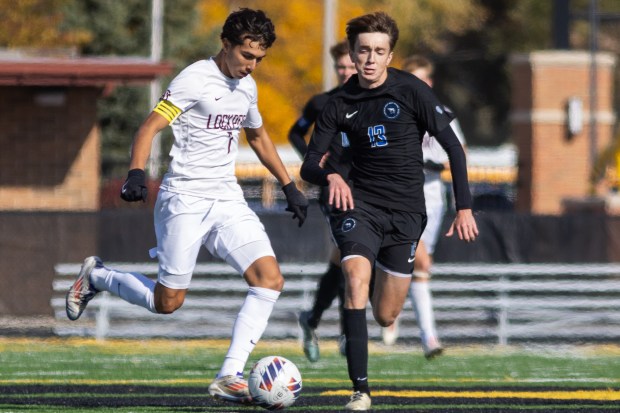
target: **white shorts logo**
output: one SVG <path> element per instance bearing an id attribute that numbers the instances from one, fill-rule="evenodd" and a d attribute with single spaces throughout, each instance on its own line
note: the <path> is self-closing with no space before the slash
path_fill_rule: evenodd
<path id="1" fill-rule="evenodd" d="M 408 263 L 410 263 L 414 262 L 415 258 L 415 254 L 417 247 L 418 242 L 413 242 L 411 249 L 410 256 L 408 259 Z"/>

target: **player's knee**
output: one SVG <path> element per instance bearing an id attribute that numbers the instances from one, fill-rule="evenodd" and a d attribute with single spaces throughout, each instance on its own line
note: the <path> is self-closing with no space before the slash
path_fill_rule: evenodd
<path id="1" fill-rule="evenodd" d="M 158 314 L 170 314 L 174 312 L 178 309 L 183 305 L 184 300 L 180 300 L 175 298 L 169 298 L 163 297 L 155 301 L 155 308 Z"/>
<path id="2" fill-rule="evenodd" d="M 277 291 L 282 291 L 284 284 L 284 278 L 279 271 L 273 274 L 269 277 L 264 277 L 261 281 L 261 285 L 257 285 L 257 286 Z"/>
<path id="3" fill-rule="evenodd" d="M 184 302 L 185 295 L 187 291 L 186 289 L 174 289 L 166 287 L 158 282 L 155 287 L 154 296 L 154 306 L 157 313 L 162 314 L 171 314 L 182 306 Z"/>
<path id="4" fill-rule="evenodd" d="M 253 283 L 250 283 L 250 285 L 269 289 L 277 291 L 282 291 L 284 284 L 284 278 L 278 268 L 275 267 L 270 270 L 266 271 L 259 271 L 254 279 Z"/>
<path id="5" fill-rule="evenodd" d="M 397 315 L 376 313 L 375 318 L 378 324 L 382 327 L 388 327 L 392 325 L 395 321 L 397 317 Z"/>
<path id="6" fill-rule="evenodd" d="M 284 279 L 282 275 L 278 269 L 276 267 L 270 271 L 261 271 L 254 274 L 250 275 L 246 273 L 246 280 L 250 286 L 260 287 L 277 291 L 282 291 L 284 284 Z"/>
<path id="7" fill-rule="evenodd" d="M 274 257 L 264 257 L 256 261 L 245 271 L 244 276 L 245 279 L 250 286 L 265 288 L 277 291 L 282 291 L 284 284 L 284 279 L 279 269 L 279 267 Z"/>

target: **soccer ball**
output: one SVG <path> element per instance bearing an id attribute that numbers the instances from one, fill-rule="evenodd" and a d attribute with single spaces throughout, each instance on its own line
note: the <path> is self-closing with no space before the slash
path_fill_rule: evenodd
<path id="1" fill-rule="evenodd" d="M 253 404 L 260 406 L 268 410 L 280 410 L 292 405 L 299 396 L 302 388 L 302 380 L 301 375 L 296 365 L 286 358 L 278 356 L 269 356 L 261 359 L 254 365 L 249 374 L 248 385 Z"/>

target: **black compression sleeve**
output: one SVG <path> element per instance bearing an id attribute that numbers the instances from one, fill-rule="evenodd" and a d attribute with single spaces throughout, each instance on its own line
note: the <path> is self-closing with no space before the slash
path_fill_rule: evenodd
<path id="1" fill-rule="evenodd" d="M 456 135 L 450 126 L 442 130 L 439 134 L 435 136 L 444 149 L 447 153 L 450 161 L 450 166 L 452 177 L 456 208 L 457 210 L 466 209 L 471 209 L 472 204 L 468 181 L 465 153 Z"/>
<path id="2" fill-rule="evenodd" d="M 300 121 L 297 121 L 292 127 L 289 132 L 288 137 L 290 143 L 295 149 L 302 158 L 304 157 L 307 151 L 308 146 L 305 140 L 305 136 L 309 128 L 300 126 Z"/>
<path id="3" fill-rule="evenodd" d="M 324 169 L 320 167 L 320 161 L 323 155 L 322 153 L 316 151 L 311 148 L 309 148 L 304 159 L 300 172 L 301 178 L 310 183 L 317 185 L 324 186 L 328 185 L 327 176 L 329 173 Z"/>

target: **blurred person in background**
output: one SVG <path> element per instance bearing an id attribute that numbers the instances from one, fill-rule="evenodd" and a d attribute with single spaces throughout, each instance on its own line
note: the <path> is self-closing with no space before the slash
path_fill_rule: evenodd
<path id="1" fill-rule="evenodd" d="M 240 130 L 244 129 L 249 144 L 261 162 L 281 184 L 288 203 L 287 211 L 292 211 L 301 226 L 305 220 L 308 201 L 291 180 L 263 124 L 257 103 L 257 87 L 251 75 L 276 39 L 275 29 L 271 21 L 262 11 L 243 8 L 230 14 L 223 25 L 221 36 L 222 48 L 216 56 L 196 62 L 182 70 L 172 81 L 156 106 L 143 123 L 136 134 L 132 147 L 129 173 L 121 191 L 122 199 L 129 202 L 144 201 L 147 197 L 144 171 L 154 136 L 165 127 L 171 126 L 174 136 L 169 170 L 164 177 L 157 198 L 154 214 L 157 247 L 151 250 L 151 257 L 158 257 L 159 267 L 157 283 L 140 273 L 125 273 L 106 267 L 98 256 L 86 258 L 77 279 L 67 294 L 66 311 L 70 320 L 77 320 L 90 300 L 101 291 L 107 291 L 154 313 L 170 314 L 182 306 L 189 287 L 200 248 L 203 244 L 212 255 L 221 258 L 243 275 L 249 289 L 233 326 L 230 346 L 220 369 L 208 390 L 212 396 L 233 402 L 248 403 L 251 399 L 243 372 L 249 356 L 265 330 L 271 313 L 283 287 L 284 282 L 269 239 L 261 222 L 247 204 L 235 175 L 235 168 Z"/>
<path id="2" fill-rule="evenodd" d="M 320 352 L 316 330 L 321 320 L 323 312 L 329 308 L 337 295 L 339 299 L 340 321 L 344 302 L 344 279 L 340 266 L 340 256 L 338 248 L 334 248 L 331 254 L 328 270 L 320 277 L 313 305 L 310 310 L 300 312 L 298 321 L 303 333 L 303 351 L 309 361 L 314 362 L 318 361 L 320 357 Z M 356 71 L 355 67 L 349 55 L 349 46 L 345 40 L 332 46 L 330 50 L 338 80 L 338 86 L 330 91 L 315 95 L 305 105 L 301 117 L 294 123 L 287 138 L 303 160 L 308 148 L 305 137 L 319 115 L 328 100 Z M 339 138 L 333 140 L 323 163 L 323 167 L 338 173 L 347 180 L 350 168 L 350 156 L 348 152 L 349 144 L 345 133 L 339 133 Z M 328 202 L 328 191 L 322 186 L 319 197 L 319 205 L 329 224 L 329 219 L 332 209 Z M 344 355 L 343 331 L 341 322 L 340 351 Z"/>
<path id="3" fill-rule="evenodd" d="M 423 350 L 425 357 L 429 360 L 442 354 L 443 348 L 439 340 L 436 328 L 429 281 L 433 262 L 432 258 L 447 208 L 446 192 L 441 177 L 441 172 L 449 168 L 449 160 L 446 152 L 435 138 L 426 133 L 423 139 L 422 146 L 424 165 L 424 196 L 426 205 L 427 225 L 422 235 L 416 251 L 412 281 L 410 288 L 410 296 L 413 309 L 420 331 Z M 414 75 L 431 87 L 433 86 L 433 77 L 434 67 L 432 62 L 426 57 L 419 55 L 412 55 L 403 62 L 402 69 Z M 382 329 L 382 337 L 385 345 L 391 345 L 396 342 L 399 332 L 399 324 L 398 319 L 390 326 Z M 449 124 L 462 145 L 465 149 L 465 139 L 458 121 L 455 117 Z M 451 114 L 451 109 L 444 105 L 442 109 Z"/>
<path id="4" fill-rule="evenodd" d="M 342 319 L 345 331 L 347 367 L 354 391 L 344 409 L 351 411 L 367 411 L 372 408 L 368 372 L 368 335 L 366 307 L 370 298 L 374 317 L 381 327 L 390 326 L 401 311 L 410 287 L 417 244 L 426 224 L 426 209 L 423 190 L 424 178 L 423 168 L 422 139 L 426 130 L 434 136 L 449 155 L 457 213 L 447 235 L 458 234 L 459 239 L 469 242 L 476 240 L 478 229 L 472 213 L 465 154 L 461 145 L 450 125 L 453 116 L 445 111 L 429 86 L 409 73 L 388 67 L 398 38 L 397 22 L 381 11 L 351 19 L 346 28 L 351 58 L 358 72 L 331 97 L 317 120 L 301 170 L 302 178 L 313 184 L 329 187 L 328 203 L 339 211 L 332 215 L 332 233 L 338 244 L 345 281 L 345 302 Z M 349 179 L 351 186 L 338 173 L 321 168 L 321 160 L 341 131 L 347 134 L 352 159 Z M 371 282 L 374 290 L 370 296 Z"/>

